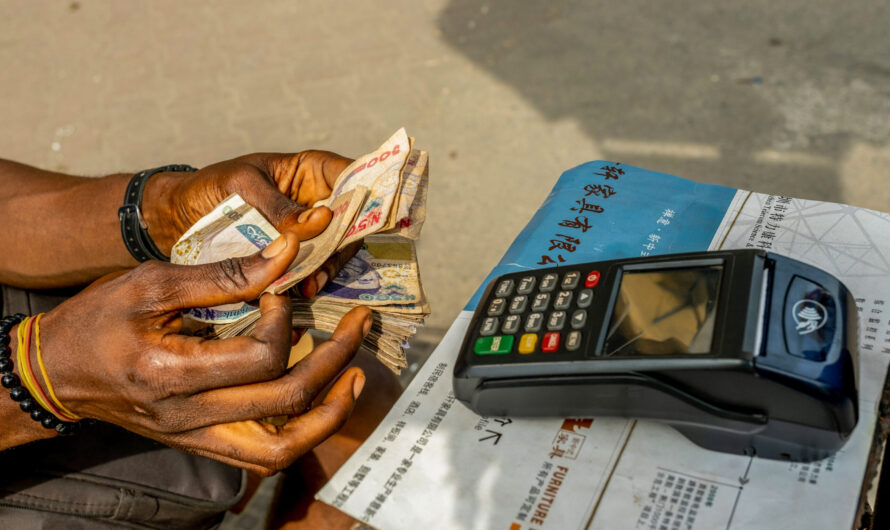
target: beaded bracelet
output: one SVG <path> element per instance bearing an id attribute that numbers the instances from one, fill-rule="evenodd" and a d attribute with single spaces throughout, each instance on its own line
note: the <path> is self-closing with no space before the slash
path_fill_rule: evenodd
<path id="1" fill-rule="evenodd" d="M 29 413 L 31 418 L 40 423 L 44 428 L 54 429 L 61 435 L 68 435 L 75 434 L 80 428 L 80 423 L 61 421 L 55 416 L 44 408 L 33 398 L 28 390 L 22 386 L 19 376 L 13 373 L 14 364 L 11 358 L 11 353 L 9 332 L 15 325 L 21 323 L 27 316 L 19 313 L 12 316 L 8 316 L 0 319 L 0 377 L 0 384 L 10 390 L 9 395 L 12 400 L 18 402 L 22 410 Z"/>

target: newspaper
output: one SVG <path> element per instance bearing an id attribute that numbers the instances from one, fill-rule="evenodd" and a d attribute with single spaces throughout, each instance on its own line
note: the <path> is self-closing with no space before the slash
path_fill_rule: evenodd
<path id="1" fill-rule="evenodd" d="M 545 528 L 730 529 L 793 528 L 852 528 L 854 524 L 890 353 L 890 215 L 844 205 L 768 195 L 703 184 L 616 163 L 597 161 L 567 171 L 483 285 L 494 276 L 523 269 L 625 257 L 735 248 L 763 248 L 816 265 L 840 277 L 853 292 L 860 314 L 860 419 L 845 447 L 828 459 L 808 464 L 782 462 L 720 453 L 699 448 L 671 428 L 652 422 L 609 418 L 545 419 L 482 418 L 455 401 L 451 388 L 453 364 L 479 295 L 478 291 L 380 426 L 316 497 L 377 528 L 508 528 L 512 530 Z"/>

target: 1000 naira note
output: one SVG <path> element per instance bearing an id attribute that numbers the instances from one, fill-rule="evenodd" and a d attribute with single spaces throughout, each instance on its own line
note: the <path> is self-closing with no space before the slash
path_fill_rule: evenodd
<path id="1" fill-rule="evenodd" d="M 354 223 L 347 232 L 342 244 L 345 246 L 366 236 L 386 229 L 391 210 L 398 207 L 397 199 L 403 173 L 413 142 L 402 127 L 376 150 L 357 159 L 340 173 L 334 184 L 330 197 L 316 203 L 315 206 L 323 205 L 330 206 L 336 202 L 341 195 L 359 186 L 369 189 L 367 201 L 358 212 Z"/>

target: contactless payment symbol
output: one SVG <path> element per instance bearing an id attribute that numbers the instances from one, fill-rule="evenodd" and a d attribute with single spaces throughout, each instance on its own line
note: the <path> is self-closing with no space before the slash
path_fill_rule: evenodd
<path id="1" fill-rule="evenodd" d="M 828 313 L 825 307 L 820 303 L 810 300 L 803 299 L 795 303 L 792 309 L 792 316 L 796 324 L 796 329 L 800 335 L 804 335 L 822 328 L 825 324 L 828 317 Z"/>

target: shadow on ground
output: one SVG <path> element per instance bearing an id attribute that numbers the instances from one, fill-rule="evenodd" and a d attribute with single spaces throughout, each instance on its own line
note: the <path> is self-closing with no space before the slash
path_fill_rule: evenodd
<path id="1" fill-rule="evenodd" d="M 752 2 L 586 2 L 571 0 L 538 0 L 529 2 L 452 0 L 438 21 L 444 40 L 469 59 L 515 89 L 550 121 L 575 119 L 608 158 L 701 181 L 761 191 L 840 201 L 837 167 L 852 139 L 886 145 L 890 136 L 890 125 L 883 119 L 890 110 L 890 63 L 885 30 L 890 19 L 890 7 L 880 0 L 857 3 L 855 11 L 846 4 L 828 1 Z"/>

